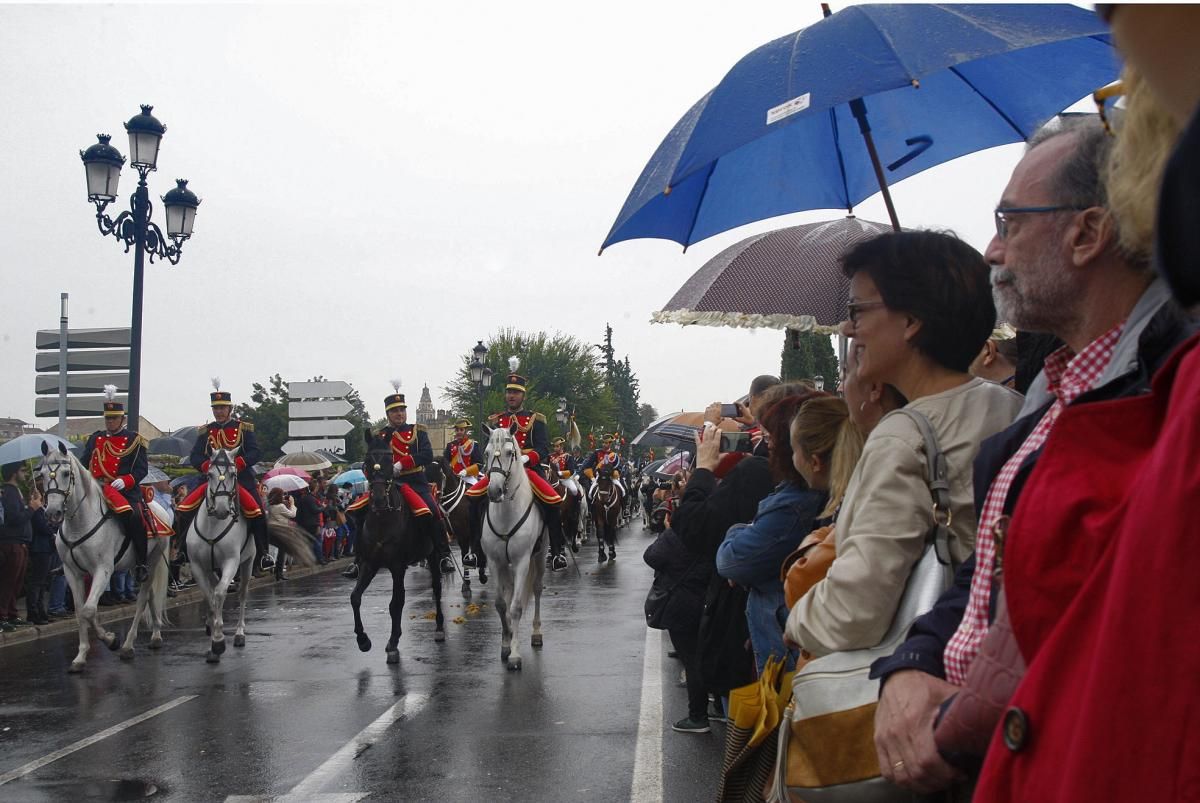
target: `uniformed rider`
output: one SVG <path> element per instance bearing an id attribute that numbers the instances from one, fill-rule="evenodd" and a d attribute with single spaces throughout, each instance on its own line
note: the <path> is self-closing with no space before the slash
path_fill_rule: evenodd
<path id="1" fill-rule="evenodd" d="M 149 515 L 139 484 L 148 472 L 146 441 L 126 428 L 126 418 L 123 403 L 112 400 L 117 387 L 110 385 L 104 389 L 108 398 L 103 405 L 105 428 L 92 434 L 87 442 L 80 461 L 102 485 L 104 495 L 112 510 L 118 517 L 134 551 L 135 559 L 134 575 L 138 583 L 144 583 L 148 579 L 147 554 L 147 534 L 144 516 Z"/>
<path id="2" fill-rule="evenodd" d="M 580 497 L 581 491 L 577 477 L 578 469 L 577 464 L 573 456 L 565 451 L 565 438 L 559 437 L 552 441 L 552 451 L 549 462 L 552 470 L 564 489 L 573 496 Z"/>
<path id="3" fill-rule="evenodd" d="M 444 457 L 451 469 L 469 489 L 479 481 L 485 447 L 470 437 L 472 422 L 466 418 L 460 418 L 454 423 L 455 437 L 445 448 Z M 477 496 L 467 497 L 468 511 L 468 521 L 472 522 L 471 533 L 458 534 L 458 538 L 469 541 L 462 557 L 464 567 L 475 568 L 478 564 L 477 556 L 481 551 L 480 545 L 475 539 L 475 528 L 473 522 L 483 514 L 484 499 Z"/>
<path id="4" fill-rule="evenodd" d="M 392 451 L 394 477 L 417 493 L 431 512 L 432 516 L 419 516 L 418 521 L 428 520 L 430 537 L 438 554 L 440 570 L 444 573 L 452 572 L 456 569 L 450 555 L 449 545 L 445 529 L 436 523 L 440 516 L 440 508 L 436 503 L 425 473 L 425 467 L 434 462 L 432 446 L 427 432 L 423 426 L 407 423 L 407 407 L 404 394 L 399 392 L 399 382 L 393 382 L 396 392 L 385 397 L 384 402 L 388 425 L 376 433 L 375 437 L 388 443 Z"/>
<path id="5" fill-rule="evenodd" d="M 505 394 L 506 410 L 489 416 L 489 423 L 495 428 L 512 429 L 525 457 L 525 467 L 527 475 L 534 487 L 534 496 L 542 513 L 549 534 L 551 551 L 550 564 L 552 570 L 561 570 L 567 567 L 559 506 L 562 499 L 546 480 L 550 447 L 546 421 L 543 415 L 524 408 L 527 379 L 518 373 L 520 363 L 518 358 L 510 357 Z M 485 476 L 468 491 L 470 497 L 482 497 L 486 492 L 489 478 Z M 473 529 L 482 534 L 482 514 L 473 523 Z M 481 570 L 486 567 L 486 560 L 481 551 L 479 557 Z M 479 509 L 486 510 L 482 504 Z"/>
<path id="6" fill-rule="evenodd" d="M 605 434 L 602 439 L 602 448 L 591 453 L 584 460 L 580 468 L 583 473 L 590 478 L 608 475 L 618 489 L 622 498 L 626 496 L 626 490 L 621 478 L 621 471 L 623 464 L 619 451 L 620 441 L 617 436 Z M 593 498 L 598 488 L 598 483 L 593 482 L 589 490 L 589 498 Z"/>
<path id="7" fill-rule="evenodd" d="M 235 460 L 240 508 L 255 542 L 255 574 L 266 570 L 265 562 L 268 554 L 268 534 L 257 488 L 258 484 L 253 469 L 261 457 L 252 423 L 245 421 L 234 415 L 231 394 L 220 390 L 220 381 L 213 379 L 214 391 L 210 393 L 210 403 L 214 421 L 207 423 L 198 434 L 188 459 L 189 464 L 201 473 L 208 473 L 210 460 L 215 450 L 238 450 Z M 181 549 L 185 548 L 186 536 L 197 509 L 205 499 L 207 484 L 202 482 L 176 508 L 175 531 L 181 535 Z"/>

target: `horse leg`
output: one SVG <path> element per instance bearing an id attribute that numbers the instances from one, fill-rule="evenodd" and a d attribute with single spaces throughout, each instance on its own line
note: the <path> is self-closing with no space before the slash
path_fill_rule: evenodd
<path id="1" fill-rule="evenodd" d="M 607 522 L 603 517 L 594 517 L 596 532 L 596 539 L 598 550 L 598 562 L 603 563 L 608 559 L 605 551 L 606 537 L 605 531 Z"/>
<path id="2" fill-rule="evenodd" d="M 404 581 L 406 567 L 402 564 L 399 569 L 391 568 L 393 582 L 392 597 L 388 607 L 391 621 L 391 630 L 388 641 L 385 646 L 386 662 L 390 664 L 399 664 L 398 640 L 402 634 L 402 621 L 405 596 Z M 431 553 L 430 562 L 431 574 L 440 579 L 440 569 L 436 564 L 436 553 Z"/>
<path id="3" fill-rule="evenodd" d="M 360 612 L 360 607 L 363 594 L 372 581 L 379 569 L 378 565 L 367 560 L 363 560 L 360 564 L 359 573 L 355 586 L 350 596 L 354 621 L 354 630 L 360 651 L 366 652 L 371 649 L 372 644 L 363 627 Z"/>
<path id="4" fill-rule="evenodd" d="M 522 660 L 519 650 L 519 628 L 525 605 L 528 604 L 530 575 L 532 570 L 531 563 L 535 562 L 535 558 L 544 565 L 540 553 L 536 555 L 529 555 L 519 558 L 513 573 L 513 592 L 511 604 L 509 611 L 511 651 L 507 663 L 507 669 L 519 671 L 522 667 Z"/>
<path id="5" fill-rule="evenodd" d="M 229 585 L 233 579 L 239 567 L 236 555 L 225 562 L 221 568 L 221 575 L 213 589 L 210 603 L 211 619 L 211 636 L 210 651 L 206 657 L 206 661 L 210 663 L 218 663 L 226 648 L 223 627 L 223 609 Z"/>
<path id="6" fill-rule="evenodd" d="M 440 571 L 432 573 L 432 585 L 436 617 L 436 624 L 434 638 L 434 642 L 445 642 L 444 617 L 441 598 L 442 594 L 442 579 Z"/>
<path id="7" fill-rule="evenodd" d="M 535 561 L 532 567 L 532 581 L 534 597 L 534 616 L 532 624 L 531 647 L 540 649 L 543 645 L 543 636 L 541 631 L 540 608 L 540 603 L 544 582 L 545 567 L 544 562 Z"/>
<path id="8" fill-rule="evenodd" d="M 167 540 L 159 538 L 150 558 L 154 565 L 147 595 L 151 634 L 149 645 L 150 650 L 160 649 L 162 644 L 161 628 L 166 620 L 166 594 L 170 578 L 166 555 Z"/>
<path id="9" fill-rule="evenodd" d="M 91 588 L 83 607 L 82 614 L 85 621 L 89 623 L 99 639 L 111 650 L 116 651 L 120 646 L 119 641 L 115 633 L 104 629 L 97 619 L 98 600 L 101 594 L 108 588 L 113 570 L 111 567 L 102 567 L 93 575 Z"/>
<path id="10" fill-rule="evenodd" d="M 147 602 L 150 595 L 149 582 L 140 584 L 136 601 L 134 615 L 125 639 L 118 653 L 121 660 L 128 661 L 134 659 L 134 645 L 143 613 L 147 606 Z"/>
<path id="11" fill-rule="evenodd" d="M 79 648 L 76 656 L 68 668 L 68 672 L 73 674 L 82 672 L 90 649 L 89 632 L 89 622 L 84 616 L 84 586 L 82 576 L 76 572 L 74 567 L 64 562 L 64 570 L 76 607 L 76 616 L 79 633 Z"/>
<path id="12" fill-rule="evenodd" d="M 508 606 L 513 596 L 510 570 L 502 569 L 498 574 L 498 597 L 495 602 L 495 607 L 501 620 L 502 630 L 501 662 L 507 662 L 511 652 L 511 645 L 512 633 L 508 616 Z"/>
<path id="13" fill-rule="evenodd" d="M 245 614 L 248 600 L 252 570 L 252 565 L 249 560 L 242 563 L 241 568 L 241 577 L 239 585 L 239 618 L 234 637 L 234 647 L 245 647 Z M 279 558 L 283 560 L 283 553 Z"/>

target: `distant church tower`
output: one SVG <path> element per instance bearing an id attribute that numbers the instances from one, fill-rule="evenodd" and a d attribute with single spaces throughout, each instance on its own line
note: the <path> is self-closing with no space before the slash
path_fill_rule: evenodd
<path id="1" fill-rule="evenodd" d="M 417 409 L 416 418 L 416 423 L 427 426 L 432 425 L 436 418 L 436 413 L 432 404 L 430 392 L 427 383 L 423 388 Z"/>

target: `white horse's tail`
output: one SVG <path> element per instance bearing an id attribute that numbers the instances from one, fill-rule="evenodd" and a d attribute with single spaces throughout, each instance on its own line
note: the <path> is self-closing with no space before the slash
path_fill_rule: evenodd
<path id="1" fill-rule="evenodd" d="M 166 554 L 155 561 L 150 580 L 151 599 L 153 600 L 153 609 L 157 614 L 159 628 L 167 626 L 171 624 L 166 612 L 167 591 L 170 577 Z M 142 615 L 147 627 L 153 628 L 155 624 L 151 619 L 151 608 L 147 607 Z"/>

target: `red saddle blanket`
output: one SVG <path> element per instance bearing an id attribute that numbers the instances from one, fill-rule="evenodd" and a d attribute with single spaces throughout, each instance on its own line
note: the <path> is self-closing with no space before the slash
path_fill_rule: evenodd
<path id="1" fill-rule="evenodd" d="M 530 481 L 535 495 L 540 500 L 548 504 L 559 504 L 563 499 L 548 482 L 538 473 L 530 468 L 525 467 L 526 474 Z M 472 497 L 479 497 L 486 493 L 490 478 L 485 476 L 467 491 L 466 495 Z"/>
<path id="2" fill-rule="evenodd" d="M 431 515 L 432 511 L 417 492 L 405 483 L 397 483 L 396 487 L 400 490 L 406 504 L 416 516 L 424 516 Z M 347 511 L 356 511 L 368 505 L 370 500 L 370 493 L 364 493 L 358 497 L 347 507 Z"/>
<path id="3" fill-rule="evenodd" d="M 146 526 L 148 537 L 169 537 L 174 535 L 174 531 L 168 523 L 162 520 L 149 504 L 154 498 L 153 489 L 142 486 L 141 491 L 145 504 L 141 506 L 139 511 Z M 123 514 L 128 512 L 133 508 L 129 500 L 120 493 L 106 484 L 103 488 L 103 496 L 111 511 L 116 514 Z"/>

